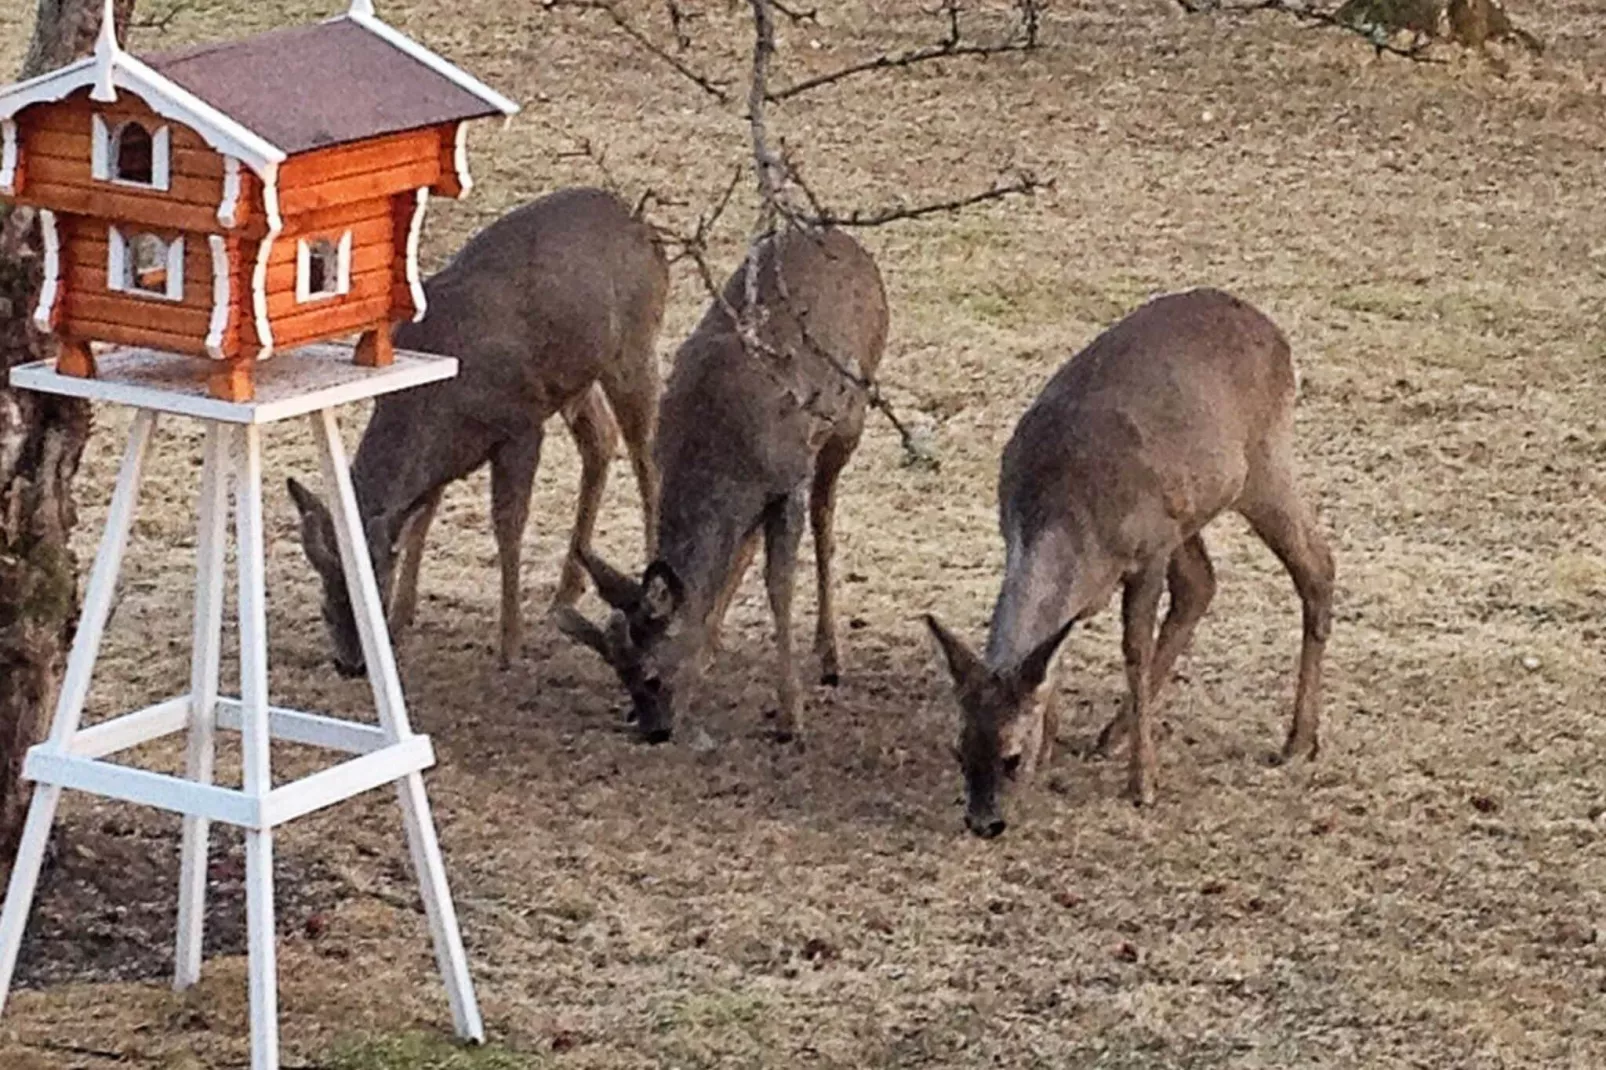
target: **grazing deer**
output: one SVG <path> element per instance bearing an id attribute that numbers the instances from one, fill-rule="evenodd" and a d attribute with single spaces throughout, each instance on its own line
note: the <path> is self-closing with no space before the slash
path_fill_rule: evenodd
<path id="1" fill-rule="evenodd" d="M 388 614 L 392 630 L 410 623 L 417 599 L 417 578 L 425 535 L 446 486 L 490 462 L 492 515 L 501 571 L 500 665 L 507 667 L 520 644 L 520 546 L 547 419 L 561 411 L 583 460 L 579 505 L 554 604 L 571 605 L 584 590 L 582 555 L 590 543 L 610 463 L 622 430 L 638 481 L 649 553 L 656 530 L 657 474 L 651 455 L 660 380 L 654 344 L 668 294 L 668 264 L 652 229 L 610 192 L 579 188 L 560 190 L 510 212 L 471 238 L 451 263 L 424 283 L 428 311 L 421 322 L 398 325 L 393 335 L 396 347 L 456 356 L 461 370 L 453 380 L 379 397 L 352 462 L 352 477 L 380 590 L 390 592 L 399 548 L 403 560 Z M 303 548 L 324 585 L 323 615 L 333 642 L 335 667 L 346 676 L 363 672 L 363 660 L 329 511 L 317 497 L 292 478 L 288 486 L 300 514 Z"/>
<path id="2" fill-rule="evenodd" d="M 837 479 L 859 442 L 864 423 L 867 381 L 875 374 L 887 337 L 888 311 L 881 276 L 869 254 L 843 231 L 788 230 L 755 245 L 676 356 L 661 405 L 656 455 L 662 481 L 656 556 L 638 583 L 589 554 L 582 555 L 599 593 L 615 610 L 602 628 L 572 610 L 560 611 L 555 621 L 567 635 L 597 651 L 614 668 L 631 697 L 638 731 L 647 742 L 663 742 L 671 736 L 677 697 L 697 675 L 703 653 L 762 537 L 779 666 L 778 740 L 797 739 L 801 732 L 799 685 L 792 652 L 791 611 L 796 560 L 807 508 L 816 547 L 818 606 L 816 641 L 823 683 L 835 684 L 839 671 L 832 598 L 833 516 Z M 758 341 L 743 343 L 742 324 L 754 324 Z"/>
<path id="3" fill-rule="evenodd" d="M 1071 625 L 1096 613 L 1121 585 L 1127 702 L 1099 738 L 1101 753 L 1124 734 L 1130 739 L 1129 793 L 1137 804 L 1153 803 L 1157 771 L 1152 720 L 1156 697 L 1214 595 L 1216 579 L 1200 533 L 1222 511 L 1238 512 L 1288 569 L 1303 604 L 1303 638 L 1293 719 L 1281 758 L 1316 757 L 1321 663 L 1330 624 L 1334 561 L 1294 478 L 1293 418 L 1296 381 L 1286 338 L 1265 316 L 1227 293 L 1203 288 L 1155 299 L 1116 324 L 1061 367 L 1022 417 L 1003 453 L 999 488 L 1000 518 L 1006 549 L 1005 573 L 982 658 L 932 617 L 925 618 L 950 668 L 963 718 L 958 754 L 966 782 L 968 828 L 980 837 L 995 837 L 1006 829 L 998 798 L 1004 782 L 1028 779 L 1050 756 L 1057 722 L 1054 662 Z M 1159 599 L 1168 586 L 1171 604 L 1155 638 Z"/>

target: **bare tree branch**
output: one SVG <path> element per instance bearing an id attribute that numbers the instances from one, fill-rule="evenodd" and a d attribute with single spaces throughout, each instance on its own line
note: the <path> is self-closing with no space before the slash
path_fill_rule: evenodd
<path id="1" fill-rule="evenodd" d="M 130 29 L 153 30 L 159 33 L 165 33 L 177 17 L 194 8 L 194 0 L 176 0 L 160 13 L 155 13 L 130 21 Z"/>
<path id="2" fill-rule="evenodd" d="M 1020 21 L 1009 40 L 992 44 L 965 44 L 961 24 L 962 7 L 959 0 L 945 0 L 939 14 L 946 16 L 948 26 L 944 37 L 933 45 L 898 53 L 883 53 L 871 59 L 830 72 L 805 79 L 769 93 L 766 99 L 776 102 L 865 73 L 913 66 L 922 62 L 959 57 L 988 57 L 1007 53 L 1034 51 L 1040 44 L 1041 0 L 1018 0 L 1017 9 L 1020 13 Z"/>
<path id="3" fill-rule="evenodd" d="M 1338 29 L 1365 39 L 1380 54 L 1391 54 L 1417 63 L 1444 64 L 1445 60 L 1426 54 L 1433 41 L 1431 37 L 1419 39 L 1404 47 L 1393 44 L 1385 27 L 1357 23 L 1338 18 L 1336 13 L 1289 0 L 1259 0 L 1247 5 L 1223 5 L 1213 0 L 1175 0 L 1184 11 L 1193 14 L 1217 11 L 1244 14 L 1268 11 L 1289 15 L 1303 22 Z"/>
<path id="4" fill-rule="evenodd" d="M 926 203 L 910 206 L 896 206 L 870 211 L 855 210 L 839 216 L 828 211 L 820 213 L 818 220 L 821 225 L 851 228 L 873 228 L 900 221 L 916 219 L 930 215 L 956 211 L 971 206 L 1016 195 L 1032 195 L 1039 190 L 1053 185 L 1051 181 L 1045 181 L 1028 172 L 1022 172 L 1010 181 L 996 184 L 989 189 L 943 201 Z"/>
<path id="5" fill-rule="evenodd" d="M 723 103 L 729 103 L 731 98 L 727 88 L 730 82 L 700 73 L 660 46 L 628 20 L 610 0 L 541 0 L 547 10 L 566 8 L 604 12 L 620 31 L 624 33 L 645 50 L 667 64 L 706 93 Z M 677 41 L 681 39 L 680 24 L 687 17 L 675 4 L 671 3 L 671 17 L 677 28 Z"/>

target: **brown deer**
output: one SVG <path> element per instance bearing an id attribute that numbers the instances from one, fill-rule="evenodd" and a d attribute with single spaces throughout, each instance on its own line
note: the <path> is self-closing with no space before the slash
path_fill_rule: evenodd
<path id="1" fill-rule="evenodd" d="M 555 192 L 503 215 L 473 237 L 447 266 L 424 283 L 428 311 L 420 322 L 398 325 L 393 334 L 396 347 L 458 357 L 460 374 L 440 383 L 379 397 L 352 462 L 352 477 L 380 590 L 393 591 L 388 617 L 393 630 L 411 623 L 424 537 L 446 486 L 490 462 L 492 516 L 501 572 L 500 665 L 507 667 L 521 642 L 521 544 L 546 421 L 561 411 L 582 457 L 582 476 L 576 520 L 554 604 L 571 605 L 584 590 L 582 555 L 590 543 L 611 460 L 622 430 L 638 481 L 649 553 L 656 530 L 657 474 L 651 455 L 660 383 L 655 344 L 668 290 L 668 264 L 653 230 L 611 193 L 578 187 Z M 319 499 L 292 478 L 288 486 L 300 514 L 303 548 L 324 586 L 323 613 L 334 647 L 335 666 L 345 676 L 363 672 L 363 660 L 329 511 Z M 395 578 L 398 549 L 402 554 L 401 576 Z"/>
<path id="2" fill-rule="evenodd" d="M 873 377 L 886 344 L 888 312 L 881 276 L 869 254 L 846 233 L 830 230 L 787 230 L 757 243 L 677 354 L 660 409 L 656 455 L 662 481 L 656 555 L 638 583 L 589 554 L 582 554 L 600 595 L 615 609 L 603 628 L 572 610 L 560 611 L 555 621 L 568 636 L 596 650 L 614 668 L 631 697 L 638 731 L 650 743 L 670 739 L 677 700 L 700 672 L 702 656 L 763 535 L 765 571 L 779 665 L 779 741 L 799 739 L 802 728 L 798 676 L 792 653 L 791 609 L 797 554 L 807 509 L 814 533 L 818 590 L 816 645 L 823 682 L 834 685 L 840 673 L 832 601 L 833 516 L 837 479 L 861 439 L 866 403 L 864 384 Z M 752 325 L 756 338 L 743 339 L 743 325 Z"/>
<path id="3" fill-rule="evenodd" d="M 1005 573 L 982 658 L 932 617 L 925 618 L 951 671 L 963 718 L 958 753 L 966 784 L 968 828 L 987 839 L 1006 830 L 998 795 L 1006 782 L 1027 780 L 1051 755 L 1057 724 L 1054 662 L 1070 627 L 1100 610 L 1120 585 L 1128 700 L 1098 740 L 1103 753 L 1124 734 L 1130 741 L 1129 794 L 1138 805 L 1153 804 L 1157 771 L 1153 725 L 1156 698 L 1214 595 L 1216 579 L 1200 532 L 1217 515 L 1229 509 L 1242 515 L 1288 570 L 1303 604 L 1303 638 L 1293 719 L 1281 759 L 1316 756 L 1321 663 L 1330 623 L 1334 560 L 1295 479 L 1293 426 L 1296 380 L 1285 336 L 1266 316 L 1224 292 L 1202 289 L 1156 298 L 1113 326 L 1060 368 L 1019 422 L 1003 454 L 999 487 L 1000 521 L 1006 549 Z M 1159 600 L 1168 587 L 1171 603 L 1156 637 Z"/>

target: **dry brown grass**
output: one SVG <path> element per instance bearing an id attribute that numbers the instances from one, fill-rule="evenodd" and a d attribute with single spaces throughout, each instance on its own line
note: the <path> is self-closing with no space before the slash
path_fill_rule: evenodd
<path id="1" fill-rule="evenodd" d="M 893 295 L 894 333 L 884 371 L 893 399 L 936 425 L 942 472 L 901 469 L 897 438 L 878 420 L 846 477 L 839 519 L 845 682 L 810 695 L 814 740 L 804 759 L 781 756 L 756 735 L 770 694 L 767 622 L 756 582 L 746 590 L 697 717 L 718 749 L 640 749 L 618 732 L 620 697 L 606 668 L 541 623 L 513 671 L 494 669 L 494 558 L 483 478 L 452 490 L 434 534 L 417 629 L 402 645 L 412 714 L 441 754 L 429 779 L 482 1001 L 497 1040 L 533 1064 L 581 1067 L 1598 1067 L 1606 1063 L 1606 872 L 1602 636 L 1593 615 L 1606 588 L 1599 363 L 1606 340 L 1606 216 L 1600 211 L 1606 41 L 1593 0 L 1528 0 L 1514 10 L 1553 45 L 1500 80 L 1478 65 L 1418 66 L 1374 58 L 1362 42 L 1276 20 L 1187 19 L 1162 0 L 1065 0 L 1054 5 L 1043 54 L 866 79 L 776 111 L 817 186 L 840 204 L 872 204 L 986 182 L 1001 161 L 1035 166 L 1059 179 L 1049 195 L 868 235 Z M 930 606 L 978 634 L 1001 566 L 991 498 L 998 452 L 1018 414 L 1058 363 L 1146 294 L 1205 282 L 1237 290 L 1285 326 L 1302 364 L 1301 444 L 1338 555 L 1340 580 L 1322 760 L 1284 772 L 1261 764 L 1286 720 L 1299 622 L 1291 585 L 1235 521 L 1211 533 L 1223 585 L 1168 709 L 1160 806 L 1138 814 L 1118 798 L 1120 768 L 1064 755 L 1007 838 L 985 845 L 962 834 L 947 740 L 953 711 L 916 617 Z M 596 179 L 542 121 L 593 139 L 624 186 L 708 199 L 741 149 L 741 124 L 595 21 L 492 0 L 388 3 L 381 12 L 530 104 L 510 130 L 475 137 L 476 193 L 432 213 L 428 249 L 437 262 L 483 220 L 540 191 Z M 321 1059 L 341 1035 L 442 1031 L 448 1022 L 419 916 L 394 904 L 409 893 L 393 801 L 378 793 L 284 830 L 280 851 L 289 875 L 316 861 L 342 880 L 316 940 L 291 916 L 282 948 L 283 1032 L 290 1061 Z M 224 956 L 187 998 L 149 982 L 59 984 L 18 994 L 0 1032 L 0 1064 L 109 1066 L 61 1045 L 117 1051 L 135 1068 L 237 1064 L 244 1056 L 243 961 Z M 195 440 L 189 429 L 166 431 L 92 705 L 98 713 L 181 690 L 185 677 Z M 289 502 L 274 494 L 269 526 L 275 699 L 312 708 L 365 709 L 364 687 L 333 678 Z M 816 67 L 929 32 L 914 4 L 832 3 L 824 29 L 783 29 L 788 54 Z M 525 606 L 536 619 L 552 591 L 577 479 L 573 450 L 555 433 L 539 481 Z M 1112 612 L 1070 643 L 1067 736 L 1084 741 L 1112 710 L 1122 687 Z M 334 2 L 198 3 L 172 31 L 187 39 L 310 17 Z M 88 554 L 127 420 L 104 413 L 81 482 Z M 600 543 L 616 559 L 640 554 L 632 481 L 615 474 Z M 272 476 L 316 471 L 308 435 L 288 427 L 271 435 Z M 682 271 L 661 348 L 667 356 L 702 304 L 695 281 Z M 74 798 L 65 809 L 65 851 L 100 830 L 112 809 Z M 718 13 L 708 19 L 713 64 L 736 57 L 743 30 Z M 134 820 L 169 873 L 172 827 L 141 814 Z M 20 3 L 0 14 L 7 68 L 20 51 Z"/>

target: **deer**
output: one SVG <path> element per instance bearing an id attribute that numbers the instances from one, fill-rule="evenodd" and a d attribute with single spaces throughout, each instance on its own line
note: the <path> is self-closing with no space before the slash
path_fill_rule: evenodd
<path id="1" fill-rule="evenodd" d="M 648 553 L 654 549 L 659 478 L 651 453 L 661 383 L 655 346 L 668 292 L 668 262 L 655 231 L 610 191 L 582 187 L 556 191 L 507 212 L 473 236 L 444 268 L 423 282 L 428 311 L 419 322 L 397 324 L 391 335 L 397 348 L 457 356 L 461 372 L 454 378 L 378 398 L 352 461 L 351 474 L 379 589 L 387 594 L 387 622 L 393 633 L 410 625 L 416 610 L 419 571 L 426 534 L 447 486 L 489 463 L 492 525 L 498 551 L 501 585 L 498 663 L 505 670 L 521 646 L 521 548 L 546 422 L 560 412 L 582 458 L 579 498 L 567 554 L 553 600 L 554 608 L 574 604 L 585 590 L 583 555 L 590 545 L 611 461 L 622 435 L 637 479 Z M 364 662 L 329 509 L 293 477 L 287 486 L 299 513 L 302 546 L 323 587 L 322 609 L 337 671 L 347 677 L 363 673 Z"/>
<path id="2" fill-rule="evenodd" d="M 868 390 L 886 343 L 890 316 L 880 271 L 867 251 L 841 229 L 795 227 L 759 239 L 677 352 L 661 403 L 655 454 L 662 481 L 655 554 L 637 581 L 588 551 L 580 555 L 600 595 L 612 609 L 602 626 L 570 607 L 557 612 L 554 623 L 570 638 L 594 650 L 613 668 L 630 697 L 637 732 L 648 744 L 669 741 L 681 698 L 700 677 L 730 601 L 763 539 L 765 583 L 774 623 L 779 705 L 773 739 L 803 746 L 799 674 L 793 658 L 791 612 L 798 553 L 806 508 L 815 542 L 818 607 L 815 641 L 822 685 L 835 685 L 840 677 L 833 595 L 834 515 L 838 480 L 863 433 Z"/>
<path id="3" fill-rule="evenodd" d="M 1155 802 L 1157 766 L 1154 732 L 1156 700 L 1214 596 L 1217 581 L 1201 532 L 1227 510 L 1241 515 L 1289 573 L 1302 605 L 1302 639 L 1292 723 L 1278 761 L 1316 757 L 1323 653 L 1330 630 L 1334 559 L 1296 478 L 1294 440 L 1296 377 L 1286 337 L 1265 315 L 1227 292 L 1205 288 L 1157 297 L 1109 328 L 1059 368 L 1020 419 L 1003 452 L 998 487 L 1000 527 L 1005 546 L 1004 573 L 981 656 L 931 614 L 924 618 L 949 672 L 962 718 L 956 754 L 965 781 L 967 828 L 980 838 L 995 838 L 1007 829 L 999 794 L 1027 781 L 1051 758 L 1058 725 L 1056 660 L 1071 629 L 1103 608 L 1120 587 L 1126 699 L 1098 739 L 1095 752 L 1106 756 L 1121 739 L 1129 743 L 1128 794 L 1139 807 Z M 1155 633 L 1160 597 L 1169 591 L 1168 612 Z"/>

